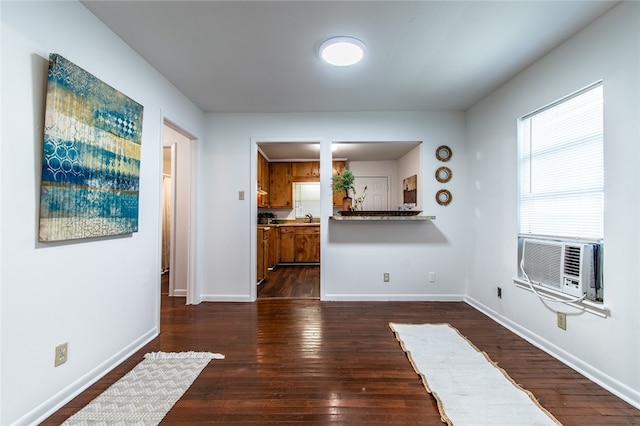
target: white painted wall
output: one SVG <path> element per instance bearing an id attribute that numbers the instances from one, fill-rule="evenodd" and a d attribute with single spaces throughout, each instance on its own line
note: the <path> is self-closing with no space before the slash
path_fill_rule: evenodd
<path id="1" fill-rule="evenodd" d="M 110 369 L 158 333 L 159 319 L 160 219 L 161 191 L 161 147 L 163 118 L 167 117 L 195 135 L 203 134 L 203 113 L 198 109 L 79 3 L 45 1 L 41 2 L 1 2 L 2 140 L 0 147 L 0 212 L 1 255 L 0 320 L 2 343 L 0 354 L 0 425 L 28 424 L 36 421 Z M 145 106 L 141 160 L 139 232 L 128 236 L 59 243 L 37 243 L 40 164 L 48 55 L 52 52 L 60 54 Z M 57 369 L 53 367 L 54 347 L 64 341 L 69 342 L 69 361 Z"/>
<path id="2" fill-rule="evenodd" d="M 417 197 L 415 210 L 422 210 L 422 206 L 429 203 L 423 197 L 429 197 L 433 200 L 435 192 L 442 188 L 438 187 L 433 191 L 426 193 L 420 191 L 420 188 L 426 185 L 427 188 L 433 188 L 433 185 L 440 185 L 435 179 L 435 169 L 440 166 L 438 164 L 432 171 L 429 167 L 421 173 L 420 167 L 421 163 L 420 161 L 421 157 L 420 153 L 424 148 L 421 144 L 402 156 L 398 161 L 399 178 L 397 183 L 396 189 L 398 193 L 398 198 L 396 204 L 391 204 L 393 209 L 404 203 L 404 179 L 417 174 L 418 181 L 417 184 L 418 192 L 422 195 Z M 427 156 L 435 156 L 435 149 L 438 147 L 429 147 Z"/>
<path id="3" fill-rule="evenodd" d="M 638 280 L 640 220 L 640 2 L 625 2 L 547 55 L 470 110 L 467 115 L 468 216 L 473 232 L 467 236 L 468 252 L 467 293 L 472 303 L 617 393 L 640 408 L 640 286 Z M 511 279 L 516 273 L 517 216 L 516 121 L 519 117 L 600 79 L 604 80 L 605 198 L 605 240 L 604 263 L 605 303 L 611 310 L 611 317 L 605 319 L 589 314 L 568 315 L 566 332 L 556 327 L 556 315 L 529 292 L 515 287 Z M 496 297 L 496 286 L 502 286 L 502 300 Z"/>
<path id="4" fill-rule="evenodd" d="M 232 114 L 211 114 L 207 116 L 206 144 L 201 145 L 201 181 L 206 181 L 200 192 L 200 228 L 199 278 L 204 300 L 251 300 L 255 255 L 255 202 L 250 195 L 243 201 L 238 200 L 238 191 L 255 194 L 256 152 L 251 140 L 292 140 L 310 139 L 321 140 L 321 194 L 324 200 L 321 220 L 321 298 L 337 300 L 435 300 L 462 299 L 464 292 L 464 270 L 459 266 L 464 260 L 467 225 L 465 198 L 464 143 L 464 114 L 454 112 L 407 112 L 401 113 Z M 438 216 L 434 222 L 408 223 L 344 223 L 328 222 L 331 214 L 331 154 L 330 145 L 332 140 L 367 141 L 411 140 L 424 142 L 420 160 L 428 174 L 432 176 L 439 163 L 435 157 L 436 146 L 448 144 L 455 153 L 450 166 L 458 172 L 450 187 L 456 197 L 449 207 L 438 206 L 433 198 L 437 182 L 429 176 L 419 189 L 425 213 Z M 427 284 L 428 271 L 437 272 L 436 284 Z M 391 273 L 391 283 L 382 283 L 382 272 Z"/>
<path id="5" fill-rule="evenodd" d="M 382 161 L 347 161 L 347 168 L 357 177 L 385 176 L 388 177 L 388 198 L 389 208 L 394 208 L 400 198 L 398 194 L 398 188 L 397 181 L 399 180 L 398 173 L 398 162 L 395 160 L 386 160 Z M 341 206 L 335 209 L 336 212 L 342 210 Z M 353 195 L 350 190 L 351 198 Z M 357 196 L 361 195 L 359 192 Z"/>

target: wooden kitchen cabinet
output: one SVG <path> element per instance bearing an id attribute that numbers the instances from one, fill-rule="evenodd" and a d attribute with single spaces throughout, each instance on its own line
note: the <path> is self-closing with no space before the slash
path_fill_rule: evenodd
<path id="1" fill-rule="evenodd" d="M 264 228 L 257 228 L 257 282 L 263 281 L 266 277 L 266 273 L 265 250 L 266 246 L 264 236 Z"/>
<path id="2" fill-rule="evenodd" d="M 346 170 L 346 161 L 333 161 L 333 165 L 332 176 L 336 176 Z M 342 201 L 345 195 L 344 192 L 333 192 L 333 207 L 341 207 L 343 203 Z"/>
<path id="3" fill-rule="evenodd" d="M 271 162 L 269 165 L 269 199 L 271 208 L 293 208 L 292 171 L 292 166 L 290 162 Z"/>
<path id="4" fill-rule="evenodd" d="M 258 207 L 269 207 L 269 194 L 268 196 L 269 188 L 269 183 L 270 177 L 269 172 L 269 163 L 266 159 L 262 154 L 263 153 L 258 152 L 257 178 L 258 190 Z M 261 190 L 266 193 L 260 193 Z"/>
<path id="5" fill-rule="evenodd" d="M 258 185 L 265 181 L 268 183 L 262 186 L 268 193 L 268 202 L 262 205 L 258 204 L 259 207 L 283 208 L 293 208 L 293 182 L 320 182 L 320 161 L 290 162 L 268 162 L 263 158 L 266 166 L 268 166 L 268 176 L 265 174 L 261 180 L 260 175 L 260 161 L 261 153 L 258 158 L 259 167 L 258 176 L 259 180 Z M 336 175 L 343 172 L 347 166 L 346 161 L 332 161 L 332 175 Z M 341 207 L 344 193 L 334 193 L 332 203 L 334 207 Z"/>
<path id="6" fill-rule="evenodd" d="M 296 181 L 295 177 L 296 178 L 313 178 L 319 178 L 312 181 L 319 181 L 320 171 L 320 161 L 305 161 L 303 162 L 292 162 L 292 176 L 294 177 L 294 181 Z"/>
<path id="7" fill-rule="evenodd" d="M 320 262 L 320 240 L 319 227 L 300 227 L 296 228 L 294 246 L 295 244 L 295 262 Z"/>
<path id="8" fill-rule="evenodd" d="M 275 226 L 264 227 L 260 226 L 257 230 L 257 281 L 260 282 L 260 281 L 268 278 L 268 272 L 276 266 L 278 262 L 277 234 Z"/>
<path id="9" fill-rule="evenodd" d="M 320 261 L 320 235 L 318 226 L 285 226 L 279 228 L 280 232 L 280 262 L 287 263 L 304 263 L 311 262 L 316 263 Z"/>
<path id="10" fill-rule="evenodd" d="M 295 227 L 289 226 L 284 227 L 280 227 L 279 230 L 280 234 L 279 237 L 279 262 L 295 262 Z"/>
<path id="11" fill-rule="evenodd" d="M 277 244 L 277 235 L 275 227 L 269 227 L 264 230 L 265 236 L 266 245 L 265 252 L 265 267 L 267 271 L 265 274 L 267 274 L 269 270 L 273 269 L 278 263 L 277 256 L 278 245 Z"/>

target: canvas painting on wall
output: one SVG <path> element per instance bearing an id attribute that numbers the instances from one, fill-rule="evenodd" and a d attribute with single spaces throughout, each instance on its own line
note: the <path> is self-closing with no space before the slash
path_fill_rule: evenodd
<path id="1" fill-rule="evenodd" d="M 39 241 L 56 241 L 126 234 L 138 231 L 138 208 L 143 106 L 134 101 L 58 54 L 50 54 L 49 61 L 44 131 L 40 204 Z"/>

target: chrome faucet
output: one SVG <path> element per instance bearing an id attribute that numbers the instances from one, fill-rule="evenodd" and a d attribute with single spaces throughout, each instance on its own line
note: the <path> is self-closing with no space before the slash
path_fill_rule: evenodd
<path id="1" fill-rule="evenodd" d="M 312 214 L 309 213 L 304 216 L 309 219 L 309 223 L 313 223 L 313 218 Z"/>

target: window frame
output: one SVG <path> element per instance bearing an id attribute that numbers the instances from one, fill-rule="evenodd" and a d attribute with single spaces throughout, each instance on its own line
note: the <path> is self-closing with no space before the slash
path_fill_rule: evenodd
<path id="1" fill-rule="evenodd" d="M 604 82 L 600 80 L 577 91 L 524 115 L 517 120 L 517 171 L 518 175 L 517 208 L 517 228 L 519 237 L 538 237 L 569 241 L 582 241 L 593 242 L 602 244 L 604 240 L 604 134 Z M 526 197 L 523 193 L 523 182 L 525 178 L 523 170 L 526 166 L 522 165 L 524 157 L 523 152 L 525 144 L 531 144 L 531 141 L 524 141 L 525 129 L 533 118 L 591 91 L 599 87 L 603 98 L 600 111 L 601 124 L 599 138 L 596 142 L 599 143 L 599 169 L 601 173 L 599 185 L 594 193 L 599 197 L 600 211 L 598 218 L 599 231 L 590 235 L 564 234 L 537 229 L 538 232 L 526 232 L 523 223 L 523 201 L 530 200 L 542 200 L 553 197 L 566 200 L 570 197 L 567 195 L 572 193 L 577 196 L 584 195 L 587 191 L 565 191 L 563 196 L 563 191 L 549 192 L 545 195 L 535 194 Z M 564 140 L 553 145 L 550 151 L 561 151 L 572 145 Z M 541 153 L 534 154 L 529 153 L 529 161 L 540 160 Z M 531 186 L 534 178 L 530 177 L 531 169 L 529 167 L 527 184 Z M 576 144 L 583 148 L 587 143 L 583 139 Z M 526 228 L 531 230 L 532 226 Z M 555 152 L 556 157 L 560 156 Z"/>

